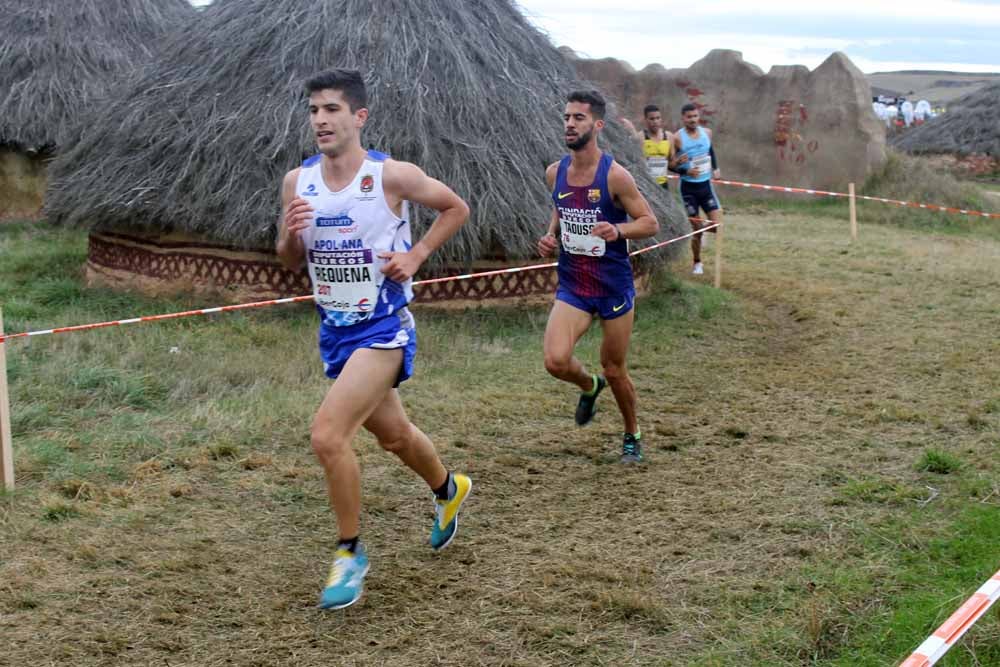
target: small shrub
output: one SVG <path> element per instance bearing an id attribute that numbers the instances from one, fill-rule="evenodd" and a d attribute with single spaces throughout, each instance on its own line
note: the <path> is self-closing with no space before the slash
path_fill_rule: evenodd
<path id="1" fill-rule="evenodd" d="M 917 470 L 923 472 L 929 472 L 937 474 L 948 474 L 958 471 L 962 466 L 961 460 L 954 456 L 937 450 L 927 450 L 917 464 Z"/>

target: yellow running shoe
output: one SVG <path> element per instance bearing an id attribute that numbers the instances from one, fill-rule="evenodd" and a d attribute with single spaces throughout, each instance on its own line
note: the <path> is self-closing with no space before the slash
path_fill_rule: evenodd
<path id="1" fill-rule="evenodd" d="M 347 607 L 358 601 L 362 595 L 364 578 L 369 569 L 369 562 L 363 546 L 359 544 L 354 553 L 342 548 L 337 550 L 327 583 L 322 592 L 318 607 L 325 609 L 339 609 Z"/>
<path id="2" fill-rule="evenodd" d="M 430 538 L 430 545 L 435 550 L 441 550 L 450 544 L 456 534 L 458 526 L 458 516 L 461 506 L 471 493 L 472 487 L 472 481 L 468 476 L 457 473 L 452 475 L 456 489 L 454 495 L 448 500 L 435 499 L 435 520 Z"/>

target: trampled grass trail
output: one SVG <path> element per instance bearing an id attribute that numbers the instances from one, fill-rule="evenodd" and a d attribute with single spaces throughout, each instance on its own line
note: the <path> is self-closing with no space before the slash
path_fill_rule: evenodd
<path id="1" fill-rule="evenodd" d="M 40 339 L 9 348 L 19 491 L 0 500 L 0 633 L 7 639 L 0 665 L 154 665 L 885 665 L 900 661 L 1000 565 L 1000 243 L 989 238 L 935 234 L 862 224 L 860 244 L 850 245 L 846 221 L 795 212 L 729 216 L 724 291 L 693 281 L 680 264 L 640 300 L 631 362 L 649 463 L 625 470 L 617 464 L 620 425 L 609 393 L 593 425 L 578 430 L 571 421 L 575 395 L 543 372 L 540 341 L 548 308 L 543 304 L 460 311 L 416 308 L 420 340 L 417 375 L 401 391 L 407 408 L 453 467 L 470 472 L 477 485 L 454 546 L 436 555 L 427 546 L 432 500 L 418 480 L 365 437 L 358 443 L 364 478 L 363 536 L 374 560 L 364 600 L 344 613 L 321 613 L 313 608 L 336 537 L 308 440 L 309 419 L 326 386 L 315 353 L 315 318 L 308 308 L 291 308 Z M 80 287 L 81 235 L 23 228 L 0 230 L 0 294 L 9 331 L 160 312 L 192 304 L 119 295 Z M 940 665 L 1000 664 L 1000 624 L 994 611 Z M 597 360 L 596 330 L 579 347 L 587 364 Z"/>

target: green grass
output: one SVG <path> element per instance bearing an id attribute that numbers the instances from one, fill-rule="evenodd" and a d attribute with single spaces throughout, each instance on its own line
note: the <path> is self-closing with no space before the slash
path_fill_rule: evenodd
<path id="1" fill-rule="evenodd" d="M 942 452 L 937 450 L 927 450 L 918 462 L 916 467 L 920 471 L 925 471 L 942 475 L 954 473 L 962 468 L 962 463 L 959 458 L 946 452 Z"/>
<path id="2" fill-rule="evenodd" d="M 356 446 L 363 470 L 364 535 L 374 560 L 363 602 L 342 614 L 321 614 L 312 609 L 336 534 L 309 444 L 309 422 L 326 386 L 315 352 L 315 314 L 307 307 L 289 307 L 12 341 L 8 350 L 18 491 L 0 498 L 0 616 L 13 664 L 329 664 L 375 664 L 825 666 L 896 664 L 1000 566 L 1000 346 L 995 292 L 1000 283 L 1000 243 L 974 229 L 950 236 L 862 220 L 862 243 L 851 245 L 840 209 L 815 203 L 800 210 L 786 204 L 729 213 L 724 291 L 695 281 L 684 262 L 656 277 L 651 293 L 640 298 L 629 364 L 638 393 L 648 464 L 633 470 L 617 466 L 620 424 L 609 395 L 586 430 L 571 426 L 574 392 L 545 375 L 540 358 L 547 304 L 451 309 L 415 308 L 421 342 L 416 376 L 400 390 L 407 408 L 452 467 L 469 471 L 477 485 L 457 543 L 439 555 L 425 549 L 431 502 L 422 484 L 363 435 Z M 199 299 L 155 299 L 83 286 L 84 235 L 36 225 L 0 226 L 0 299 L 9 332 L 207 306 Z M 992 611 L 940 665 L 971 667 L 1000 661 L 997 613 Z M 600 356 L 596 326 L 580 341 L 579 356 L 592 369 Z"/>
<path id="3" fill-rule="evenodd" d="M 988 195 L 975 183 L 963 181 L 922 159 L 890 151 L 887 162 L 872 175 L 860 190 L 860 194 L 918 203 L 922 203 L 985 212 L 1000 212 L 1000 202 Z M 859 206 L 859 219 L 878 219 L 890 224 L 940 233 L 973 234 L 1000 240 L 1000 226 L 993 224 L 991 220 L 952 213 L 931 211 L 886 205 L 879 202 L 861 202 Z"/>
<path id="4" fill-rule="evenodd" d="M 832 608 L 826 612 L 840 623 L 850 623 L 852 637 L 848 646 L 839 649 L 831 664 L 845 667 L 885 665 L 887 656 L 903 660 L 968 598 L 1000 568 L 1000 512 L 994 507 L 956 502 L 948 508 L 915 509 L 877 525 L 858 527 L 857 537 L 863 544 L 869 559 L 878 565 L 867 573 L 847 569 L 832 563 L 815 575 Z M 1000 664 L 1000 646 L 996 633 L 998 627 L 996 612 L 992 611 L 939 664 L 949 667 Z M 855 624 L 850 619 L 860 610 L 866 613 L 870 624 Z"/>
<path id="5" fill-rule="evenodd" d="M 952 174 L 941 171 L 926 160 L 890 151 L 887 161 L 863 184 L 858 184 L 857 194 L 910 202 L 930 204 L 986 212 L 1000 212 L 1000 199 L 987 193 L 1000 191 L 999 185 L 976 181 L 960 180 Z M 857 199 L 857 213 L 859 224 L 887 224 L 904 228 L 965 237 L 1000 239 L 1000 226 L 990 220 L 953 213 L 930 211 Z M 728 211 L 738 214 L 767 215 L 778 213 L 849 220 L 849 208 L 847 198 L 800 194 L 767 192 L 746 196 L 741 188 L 718 186 Z"/>

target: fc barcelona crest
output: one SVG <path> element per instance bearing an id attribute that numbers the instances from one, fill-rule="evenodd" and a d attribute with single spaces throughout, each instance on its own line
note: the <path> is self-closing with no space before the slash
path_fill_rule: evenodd
<path id="1" fill-rule="evenodd" d="M 601 189 L 588 189 L 588 200 L 592 203 L 596 203 L 600 201 L 601 197 Z"/>

